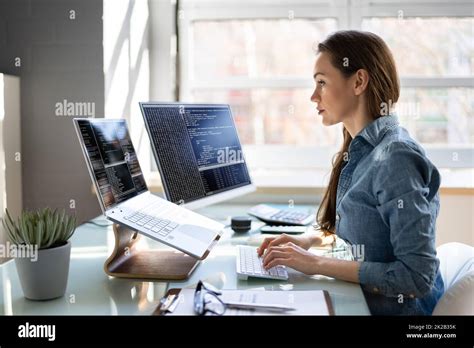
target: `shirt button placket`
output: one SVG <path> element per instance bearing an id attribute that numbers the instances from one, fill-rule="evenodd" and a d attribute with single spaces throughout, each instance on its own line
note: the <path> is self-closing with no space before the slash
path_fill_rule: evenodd
<path id="1" fill-rule="evenodd" d="M 340 215 L 337 211 L 336 214 L 336 230 L 340 229 L 339 228 L 340 219 Z"/>

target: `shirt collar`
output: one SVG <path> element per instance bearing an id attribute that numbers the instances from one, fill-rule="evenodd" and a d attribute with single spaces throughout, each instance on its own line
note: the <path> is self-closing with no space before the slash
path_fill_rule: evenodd
<path id="1" fill-rule="evenodd" d="M 354 139 L 359 137 L 364 139 L 374 147 L 378 145 L 387 131 L 392 128 L 398 125 L 398 118 L 394 115 L 388 115 L 384 116 L 381 116 L 376 119 L 365 127 L 361 132 L 358 133 Z"/>

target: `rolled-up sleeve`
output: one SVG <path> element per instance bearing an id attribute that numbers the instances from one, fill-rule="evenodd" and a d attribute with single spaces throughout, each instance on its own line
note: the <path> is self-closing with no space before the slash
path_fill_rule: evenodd
<path id="1" fill-rule="evenodd" d="M 433 286 L 440 261 L 436 258 L 435 241 L 435 228 L 439 207 L 439 197 L 440 175 L 436 168 L 424 155 L 413 149 L 407 143 L 395 142 L 388 145 L 382 152 L 377 161 L 378 169 L 373 181 L 373 193 L 378 203 L 377 208 L 383 221 L 389 228 L 394 258 L 394 262 L 372 262 L 368 260 L 361 263 L 359 270 L 359 279 L 362 287 L 367 291 L 391 297 L 396 297 L 400 295 L 420 298 L 425 296 Z"/>

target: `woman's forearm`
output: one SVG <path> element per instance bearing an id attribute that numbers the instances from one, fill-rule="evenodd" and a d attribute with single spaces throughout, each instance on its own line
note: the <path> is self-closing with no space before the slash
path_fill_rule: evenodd
<path id="1" fill-rule="evenodd" d="M 350 282 L 359 283 L 359 277 L 358 275 L 359 271 L 360 263 L 356 261 L 352 261 L 336 259 L 327 257 L 316 256 L 316 270 L 315 274 L 319 274 Z"/>

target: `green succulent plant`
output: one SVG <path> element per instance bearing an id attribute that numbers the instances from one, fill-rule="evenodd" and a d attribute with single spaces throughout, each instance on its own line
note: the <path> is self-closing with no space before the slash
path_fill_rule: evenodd
<path id="1" fill-rule="evenodd" d="M 67 242 L 74 233 L 76 226 L 76 216 L 67 215 L 64 210 L 61 212 L 48 208 L 36 211 L 25 211 L 14 221 L 6 209 L 6 215 L 2 222 L 12 243 L 19 245 L 23 244 L 30 245 L 37 245 L 39 249 L 45 249 L 59 246 Z"/>

